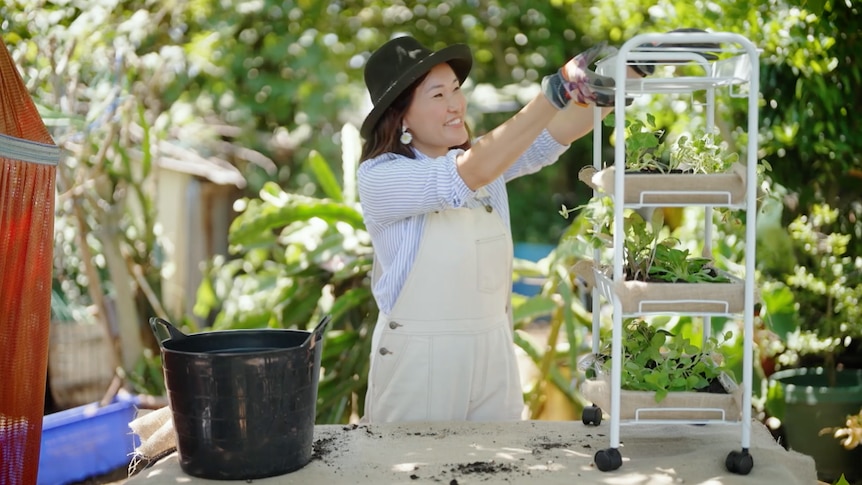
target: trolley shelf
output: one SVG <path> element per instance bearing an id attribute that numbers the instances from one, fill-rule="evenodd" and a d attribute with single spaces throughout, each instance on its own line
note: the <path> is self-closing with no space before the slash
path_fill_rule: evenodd
<path id="1" fill-rule="evenodd" d="M 594 268 L 596 287 L 608 301 L 619 300 L 624 317 L 651 315 L 671 315 L 680 314 L 710 316 L 731 316 L 741 313 L 744 307 L 745 287 L 744 281 L 732 275 L 723 272 L 719 273 L 732 281 L 725 283 L 666 283 L 662 282 L 624 281 L 616 282 L 607 273 L 607 269 Z"/>
<path id="2" fill-rule="evenodd" d="M 726 59 L 711 62 L 703 55 L 696 52 L 676 49 L 672 50 L 632 50 L 627 65 L 652 65 L 656 70 L 656 74 L 639 79 L 627 78 L 625 84 L 625 92 L 632 95 L 674 93 L 688 93 L 718 88 L 741 87 L 749 83 L 751 72 L 751 60 L 748 54 L 738 54 Z M 613 55 L 596 62 L 595 73 L 614 78 L 617 56 Z M 703 72 L 701 76 L 683 75 L 674 76 L 675 68 L 683 64 L 689 69 L 691 65 L 700 66 Z"/>
<path id="3" fill-rule="evenodd" d="M 655 392 L 641 391 L 621 390 L 620 419 L 628 421 L 655 423 L 660 421 L 677 423 L 684 421 L 690 424 L 729 424 L 738 423 L 741 417 L 742 388 L 737 386 L 725 394 L 688 391 L 684 392 L 670 392 L 657 404 L 655 400 Z M 593 379 L 585 380 L 580 387 L 583 395 L 596 406 L 606 410 L 610 408 L 610 397 L 611 389 L 610 376 L 603 375 Z"/>
<path id="4" fill-rule="evenodd" d="M 745 167 L 739 164 L 733 164 L 730 172 L 722 174 L 638 173 L 626 173 L 625 187 L 623 201 L 626 207 L 683 207 L 700 205 L 718 207 L 743 208 L 745 203 L 746 187 L 746 178 Z M 612 197 L 616 195 L 614 179 L 616 167 L 612 166 L 599 171 L 589 166 L 583 168 L 579 173 L 579 178 L 593 188 Z"/>
<path id="5" fill-rule="evenodd" d="M 751 436 L 751 385 L 752 381 L 756 205 L 758 136 L 759 52 L 749 40 L 738 34 L 725 32 L 711 33 L 701 31 L 638 35 L 626 42 L 617 53 L 598 62 L 594 72 L 605 77 L 599 93 L 614 100 L 614 166 L 606 167 L 602 159 L 602 110 L 594 109 L 594 135 L 593 167 L 583 170 L 578 177 L 593 188 L 594 196 L 607 196 L 613 199 L 613 247 L 611 264 L 601 259 L 611 257 L 597 248 L 588 272 L 580 262 L 572 269 L 592 287 L 593 319 L 593 355 L 598 355 L 602 299 L 613 307 L 609 371 L 583 384 L 583 393 L 595 403 L 585 408 L 581 419 L 585 425 L 599 425 L 604 411 L 610 414 L 610 447 L 596 451 L 593 460 L 599 470 L 610 471 L 623 466 L 619 428 L 623 424 L 682 422 L 739 424 L 741 431 L 741 449 L 732 451 L 722 459 L 730 472 L 746 476 L 755 465 L 749 451 Z M 705 340 L 711 333 L 711 317 L 728 316 L 742 319 L 743 357 L 741 383 L 731 394 L 670 393 L 658 404 L 653 393 L 621 390 L 624 332 L 623 317 L 650 315 L 702 315 Z M 731 97 L 747 99 L 747 135 L 743 161 L 724 174 L 649 174 L 626 171 L 625 101 L 639 95 L 658 94 L 675 96 L 673 102 L 688 103 L 694 116 L 701 116 L 706 133 L 714 132 L 718 88 Z M 703 238 L 705 255 L 712 254 L 713 207 L 737 209 L 745 212 L 743 276 L 727 275 L 729 283 L 658 283 L 624 280 L 626 208 L 704 206 Z M 652 65 L 653 74 L 642 78 L 627 77 L 628 67 Z"/>

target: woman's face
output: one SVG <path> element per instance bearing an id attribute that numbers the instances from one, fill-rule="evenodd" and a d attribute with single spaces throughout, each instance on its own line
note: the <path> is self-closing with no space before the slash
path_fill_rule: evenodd
<path id="1" fill-rule="evenodd" d="M 464 120 L 466 109 L 466 99 L 460 87 L 460 82 L 449 64 L 443 63 L 434 67 L 420 84 L 416 88 L 410 105 L 405 114 L 403 123 L 413 136 L 412 145 L 424 154 L 434 157 L 445 155 L 450 147 L 462 145 L 467 141 L 468 134 Z"/>

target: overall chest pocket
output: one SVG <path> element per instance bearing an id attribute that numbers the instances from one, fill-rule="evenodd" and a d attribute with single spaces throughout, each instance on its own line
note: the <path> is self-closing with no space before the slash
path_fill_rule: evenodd
<path id="1" fill-rule="evenodd" d="M 476 240 L 476 264 L 477 290 L 486 293 L 492 293 L 504 288 L 509 279 L 509 266 L 507 258 L 507 241 L 505 233 L 500 235 Z"/>

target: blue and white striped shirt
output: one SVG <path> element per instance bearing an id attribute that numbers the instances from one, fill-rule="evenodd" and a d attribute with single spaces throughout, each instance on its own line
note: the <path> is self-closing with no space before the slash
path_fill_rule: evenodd
<path id="1" fill-rule="evenodd" d="M 511 232 L 506 182 L 521 176 L 534 173 L 556 161 L 568 147 L 557 142 L 545 129 L 518 160 L 500 177 L 477 191 L 470 190 L 458 174 L 456 167 L 456 158 L 463 150 L 451 150 L 443 157 L 431 158 L 416 150 L 416 160 L 389 152 L 363 162 L 358 169 L 357 182 L 365 223 L 371 237 L 381 277 L 373 286 L 372 290 L 380 310 L 385 313 L 390 312 L 406 280 L 415 259 L 424 228 L 425 215 L 430 212 L 462 207 L 473 208 L 481 205 L 481 200 L 489 196 L 490 202 Z"/>

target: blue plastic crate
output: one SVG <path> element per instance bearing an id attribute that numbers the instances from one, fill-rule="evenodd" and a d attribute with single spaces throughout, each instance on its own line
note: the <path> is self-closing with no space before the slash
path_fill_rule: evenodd
<path id="1" fill-rule="evenodd" d="M 128 464 L 135 447 L 139 445 L 139 439 L 131 431 L 129 424 L 135 417 L 137 401 L 133 397 L 119 396 L 110 404 L 100 407 L 96 402 L 44 416 L 38 477 L 37 485 L 61 485 L 75 482 L 106 473 Z"/>

